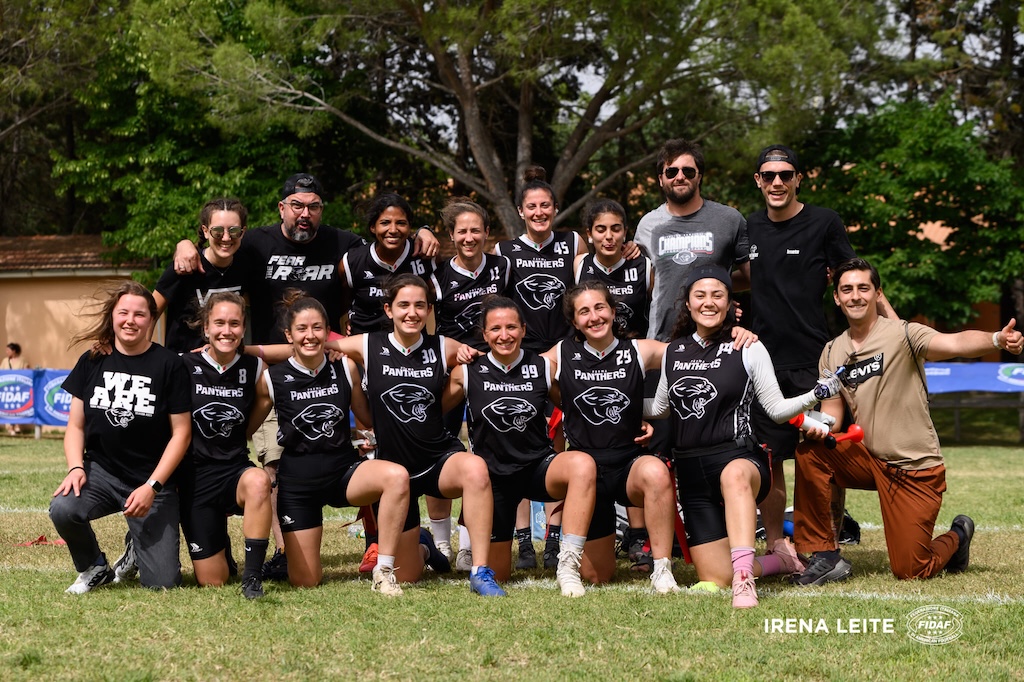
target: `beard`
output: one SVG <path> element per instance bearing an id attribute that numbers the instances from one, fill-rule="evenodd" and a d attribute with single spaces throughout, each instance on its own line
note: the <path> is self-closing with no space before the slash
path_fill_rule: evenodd
<path id="1" fill-rule="evenodd" d="M 305 243 L 311 241 L 316 235 L 318 230 L 317 226 L 307 219 L 300 219 L 291 225 L 285 224 L 284 226 L 286 237 L 290 240 L 297 243 Z"/>
<path id="2" fill-rule="evenodd" d="M 693 184 L 687 184 L 682 186 L 671 186 L 667 188 L 663 188 L 666 198 L 669 202 L 677 204 L 685 204 L 691 200 L 695 195 L 697 191 L 697 186 Z"/>

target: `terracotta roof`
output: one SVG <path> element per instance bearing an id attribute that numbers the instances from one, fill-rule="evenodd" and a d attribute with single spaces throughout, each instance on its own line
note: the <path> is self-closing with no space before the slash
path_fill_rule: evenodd
<path id="1" fill-rule="evenodd" d="M 115 267 L 132 270 L 137 269 L 149 269 L 152 265 L 145 261 L 126 262 L 115 265 L 108 255 L 114 250 L 104 246 L 100 235 L 81 235 L 63 236 L 49 235 L 47 236 L 0 237 L 0 272 L 11 272 L 49 270 L 54 271 L 81 270 L 109 270 Z"/>

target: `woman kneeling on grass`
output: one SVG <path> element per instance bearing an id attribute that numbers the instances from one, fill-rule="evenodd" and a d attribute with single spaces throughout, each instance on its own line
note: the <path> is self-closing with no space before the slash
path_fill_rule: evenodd
<path id="1" fill-rule="evenodd" d="M 62 386 L 73 397 L 63 446 L 69 472 L 52 496 L 49 513 L 58 533 L 66 542 L 79 576 L 66 592 L 80 595 L 115 579 L 115 573 L 99 547 L 90 521 L 119 512 L 126 517 L 142 584 L 150 588 L 168 588 L 180 585 L 179 538 L 179 499 L 172 476 L 184 456 L 190 440 L 190 408 L 188 376 L 180 356 L 148 340 L 158 307 L 151 293 L 136 282 L 126 281 L 112 291 L 100 307 L 95 325 L 73 338 L 72 343 L 94 341 L 93 349 L 82 355 Z"/>
<path id="2" fill-rule="evenodd" d="M 769 416 L 781 423 L 839 391 L 839 381 L 835 377 L 822 379 L 814 390 L 787 400 L 780 391 L 770 356 L 759 341 L 737 351 L 731 337 L 736 324 L 729 273 L 723 267 L 710 265 L 696 268 L 688 279 L 682 297 L 687 313 L 680 315 L 665 353 L 657 394 L 646 413 L 652 417 L 670 416 L 670 436 L 691 554 L 701 583 L 694 588 L 712 591 L 732 585 L 734 608 L 749 608 L 758 605 L 754 577 L 795 571 L 780 553 L 754 558 L 756 506 L 767 494 L 771 484 L 770 458 L 753 438 L 749 418 L 752 401 L 755 395 Z"/>
<path id="3" fill-rule="evenodd" d="M 402 523 L 409 503 L 409 477 L 404 468 L 387 461 L 361 459 L 350 440 L 349 409 L 364 423 L 370 423 L 370 415 L 354 362 L 347 358 L 331 362 L 324 353 L 329 330 L 326 311 L 317 300 L 297 292 L 286 300 L 285 335 L 292 345 L 292 357 L 265 370 L 257 386 L 257 397 L 249 428 L 253 432 L 274 407 L 278 416 L 278 439 L 283 451 L 278 476 L 278 514 L 285 542 L 290 584 L 300 587 L 314 587 L 322 581 L 321 547 L 323 531 L 323 506 L 360 506 L 378 503 L 379 554 L 373 571 L 372 590 L 392 597 L 403 593 L 394 574 Z"/>

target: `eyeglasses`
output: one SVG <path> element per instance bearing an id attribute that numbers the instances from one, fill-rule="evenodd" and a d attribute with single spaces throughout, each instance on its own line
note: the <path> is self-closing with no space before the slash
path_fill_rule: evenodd
<path id="1" fill-rule="evenodd" d="M 698 170 L 692 167 L 680 167 L 668 166 L 663 169 L 663 174 L 666 178 L 671 179 L 675 178 L 677 174 L 681 172 L 686 179 L 694 179 L 698 173 Z"/>
<path id="2" fill-rule="evenodd" d="M 243 233 L 243 228 L 239 226 L 233 226 L 226 228 L 218 226 L 217 227 L 207 228 L 210 236 L 215 239 L 219 240 L 223 238 L 226 231 L 231 240 L 240 239 Z"/>
<path id="3" fill-rule="evenodd" d="M 790 170 L 784 171 L 763 171 L 759 172 L 759 175 L 764 182 L 768 184 L 773 184 L 777 176 L 779 177 L 783 183 L 788 183 L 792 181 L 796 174 L 796 171 Z"/>
<path id="4" fill-rule="evenodd" d="M 321 213 L 324 207 L 323 203 L 317 202 L 312 202 L 307 204 L 293 200 L 286 203 L 295 214 L 301 214 L 306 208 L 312 216 Z"/>

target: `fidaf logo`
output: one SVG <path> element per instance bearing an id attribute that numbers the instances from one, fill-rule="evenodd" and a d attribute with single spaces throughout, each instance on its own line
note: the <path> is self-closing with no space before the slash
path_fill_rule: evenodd
<path id="1" fill-rule="evenodd" d="M 1024 386 L 1024 363 L 1001 364 L 997 371 L 997 379 L 1005 383 L 1016 386 Z"/>

